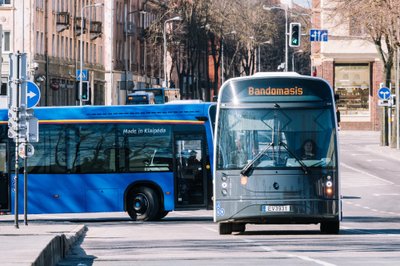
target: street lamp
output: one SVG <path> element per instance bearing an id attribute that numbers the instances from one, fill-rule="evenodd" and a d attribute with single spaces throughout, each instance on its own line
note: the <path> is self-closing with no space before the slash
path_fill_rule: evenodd
<path id="1" fill-rule="evenodd" d="M 273 42 L 270 40 L 266 41 L 265 41 L 258 44 L 258 72 L 261 72 L 261 46 L 264 44 L 270 44 Z"/>
<path id="2" fill-rule="evenodd" d="M 268 7 L 264 5 L 263 4 L 263 9 L 266 10 L 270 11 L 274 9 L 278 9 L 286 11 L 285 12 L 285 72 L 289 71 L 288 70 L 288 7 L 289 6 L 285 5 L 285 8 L 279 7 L 273 6 L 275 7 Z"/>
<path id="3" fill-rule="evenodd" d="M 305 52 L 303 50 L 299 50 L 292 53 L 292 70 L 294 73 L 295 69 L 295 54 L 301 53 Z"/>
<path id="4" fill-rule="evenodd" d="M 164 49 L 164 78 L 163 87 L 167 88 L 168 87 L 167 72 L 167 48 L 166 31 L 166 24 L 172 21 L 180 21 L 183 19 L 179 16 L 177 16 L 172 18 L 171 18 L 164 21 L 163 33 L 163 37 Z"/>
<path id="5" fill-rule="evenodd" d="M 82 80 L 83 60 L 83 30 L 84 14 L 84 10 L 85 8 L 96 7 L 100 7 L 105 5 L 102 3 L 95 3 L 97 4 L 86 5 L 82 7 L 81 12 L 81 26 L 80 45 L 80 64 L 79 83 L 79 101 L 81 107 L 82 105 Z"/>

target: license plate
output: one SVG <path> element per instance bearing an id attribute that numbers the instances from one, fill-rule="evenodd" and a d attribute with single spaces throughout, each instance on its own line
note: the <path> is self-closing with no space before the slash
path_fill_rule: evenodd
<path id="1" fill-rule="evenodd" d="M 289 205 L 263 205 L 262 207 L 262 211 L 265 212 L 290 212 L 291 210 L 291 206 Z"/>

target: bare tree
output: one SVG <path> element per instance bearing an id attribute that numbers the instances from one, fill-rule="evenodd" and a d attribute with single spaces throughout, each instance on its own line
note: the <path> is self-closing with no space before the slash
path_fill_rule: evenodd
<path id="1" fill-rule="evenodd" d="M 390 85 L 392 78 L 392 73 L 397 52 L 397 50 L 400 46 L 399 40 L 400 30 L 400 1 L 396 0 L 365 0 L 361 1 L 353 0 L 336 0 L 335 12 L 345 18 L 345 22 L 349 23 L 350 33 L 357 34 L 364 30 L 367 34 L 366 38 L 372 41 L 375 45 L 376 49 L 384 67 L 384 82 L 386 86 Z M 386 110 L 382 120 L 381 145 L 388 145 L 388 116 Z M 397 123 L 398 114 L 396 114 L 393 132 L 397 131 L 396 127 Z M 396 142 L 396 134 L 393 134 L 392 145 Z"/>
<path id="2" fill-rule="evenodd" d="M 350 32 L 354 34 L 361 33 L 364 31 L 368 34 L 365 37 L 374 43 L 384 67 L 385 84 L 388 85 L 391 81 L 391 75 L 397 48 L 400 45 L 399 40 L 399 30 L 400 2 L 397 0 L 365 0 L 361 1 L 357 0 L 336 0 L 337 4 L 333 12 L 340 15 L 346 19 L 342 22 L 349 23 Z"/>

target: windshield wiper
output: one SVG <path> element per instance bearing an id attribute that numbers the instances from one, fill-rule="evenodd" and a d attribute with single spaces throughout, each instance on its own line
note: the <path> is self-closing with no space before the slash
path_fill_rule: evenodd
<path id="1" fill-rule="evenodd" d="M 301 166 L 303 171 L 304 171 L 305 174 L 307 174 L 309 170 L 308 168 L 300 158 L 291 151 L 288 147 L 286 143 L 282 142 L 280 142 L 279 145 L 284 147 L 287 152 L 298 161 Z"/>
<path id="2" fill-rule="evenodd" d="M 270 147 L 274 145 L 272 141 L 270 144 L 269 144 L 262 150 L 249 162 L 244 166 L 240 173 L 241 175 L 246 176 L 248 175 L 250 171 L 253 167 L 254 163 L 265 154 L 265 153 Z"/>

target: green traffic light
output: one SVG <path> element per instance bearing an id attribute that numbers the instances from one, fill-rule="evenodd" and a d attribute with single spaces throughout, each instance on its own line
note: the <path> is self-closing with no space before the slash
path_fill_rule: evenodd
<path id="1" fill-rule="evenodd" d="M 290 46 L 295 47 L 296 47 L 300 46 L 301 28 L 301 24 L 299 23 L 291 23 L 290 26 Z"/>

